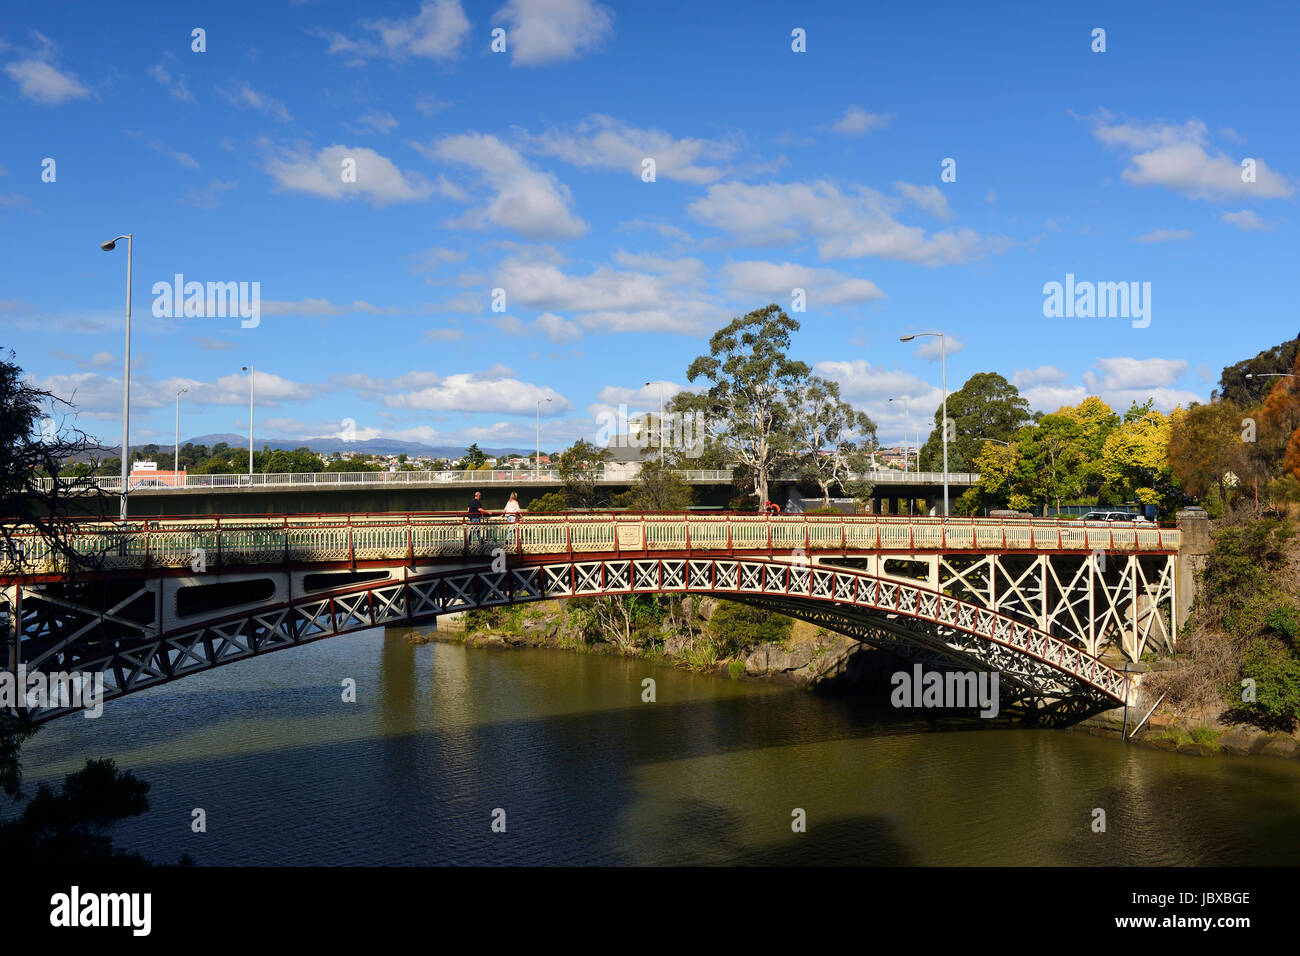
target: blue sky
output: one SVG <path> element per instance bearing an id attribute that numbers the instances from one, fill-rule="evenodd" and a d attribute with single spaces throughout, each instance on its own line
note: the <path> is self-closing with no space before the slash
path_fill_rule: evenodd
<path id="1" fill-rule="evenodd" d="M 979 370 L 1003 373 L 1044 411 L 1098 392 L 1116 407 L 1153 396 L 1161 409 L 1207 397 L 1223 366 L 1298 333 L 1294 285 L 1300 98 L 1295 55 L 1300 15 L 1292 3 L 1253 3 L 1248 14 L 1207 3 L 1089 4 L 1087 11 L 1047 4 L 641 4 L 538 0 L 87 5 L 10 0 L 0 43 L 1 340 L 40 384 L 76 402 L 82 428 L 115 441 L 120 429 L 125 250 L 100 252 L 99 241 L 134 233 L 132 442 L 171 442 L 175 391 L 184 386 L 182 436 L 247 430 L 247 364 L 257 367 L 259 440 L 356 432 L 441 444 L 532 445 L 537 399 L 542 398 L 546 449 L 596 434 L 602 410 L 657 408 L 659 379 L 671 395 L 712 332 L 737 315 L 807 290 L 793 350 L 874 417 L 887 444 L 902 439 L 902 409 L 888 397 L 909 396 L 914 427 L 938 405 L 940 369 L 933 351 L 897 341 L 907 331 L 938 328 L 950 336 L 949 389 Z M 1045 318 L 1043 286 L 1070 274 L 1078 281 L 1151 283 L 1150 324 L 1137 329 L 1127 317 Z M 261 313 L 255 328 L 227 316 L 154 317 L 152 285 L 179 273 L 188 281 L 260 283 Z M 492 312 L 492 289 L 505 290 L 505 312 Z M 806 31 L 806 52 L 792 51 L 793 29 Z M 505 31 L 506 52 L 490 50 L 495 28 Z M 655 182 L 642 181 L 643 159 L 655 159 Z M 941 181 L 946 158 L 956 160 L 956 181 Z M 1105 29 L 1105 52 L 1093 52 L 1093 29 Z M 194 28 L 204 30 L 205 52 L 192 50 Z M 1255 160 L 1253 183 L 1241 177 L 1243 159 Z"/>

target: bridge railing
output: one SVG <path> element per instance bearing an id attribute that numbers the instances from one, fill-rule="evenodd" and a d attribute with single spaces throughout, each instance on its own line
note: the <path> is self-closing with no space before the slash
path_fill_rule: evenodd
<path id="1" fill-rule="evenodd" d="M 512 555 L 587 554 L 645 552 L 841 552 L 1068 552 L 1177 551 L 1180 532 L 1152 525 L 1127 527 L 1051 519 L 943 518 L 860 515 L 835 516 L 586 512 L 524 514 L 513 522 L 494 512 L 475 522 L 462 513 L 141 519 L 124 528 L 109 522 L 71 521 L 64 530 L 75 551 L 100 569 L 176 568 L 281 563 L 324 563 L 491 555 L 497 548 Z M 0 575 L 59 573 L 69 565 L 40 534 L 16 527 L 9 550 L 0 550 Z"/>
<path id="2" fill-rule="evenodd" d="M 139 474 L 127 480 L 128 492 L 175 492 L 213 490 L 250 490 L 284 488 L 317 488 L 323 490 L 337 490 L 347 488 L 372 488 L 515 485 L 523 484 L 558 485 L 564 481 L 557 469 L 506 469 L 479 471 L 437 471 L 319 472 L 285 473 L 159 475 L 155 477 Z M 943 472 L 902 472 L 891 468 L 851 475 L 851 480 L 864 480 L 879 484 L 940 486 L 944 480 Z M 674 473 L 685 482 L 697 484 L 730 484 L 733 478 L 733 468 L 719 469 L 679 469 Z M 635 474 L 622 468 L 600 470 L 597 483 L 616 484 L 631 481 Z M 94 476 L 94 485 L 106 494 L 121 494 L 122 480 L 120 476 Z M 948 475 L 949 486 L 971 486 L 979 481 L 978 473 L 953 472 Z M 44 478 L 37 481 L 43 490 L 50 490 L 55 479 Z M 791 475 L 772 479 L 781 482 L 797 482 L 800 476 Z"/>
<path id="3" fill-rule="evenodd" d="M 557 469 L 504 469 L 453 471 L 417 470 L 413 471 L 315 472 L 286 473 L 158 475 L 138 474 L 128 479 L 128 492 L 175 492 L 199 490 L 238 489 L 250 490 L 285 487 L 320 488 L 324 490 L 359 487 L 437 487 L 445 485 L 543 484 L 560 485 L 563 480 Z M 729 469 L 680 469 L 674 473 L 687 483 L 731 483 L 733 471 Z M 94 476 L 94 485 L 106 493 L 121 494 L 123 480 L 118 476 Z M 602 469 L 597 478 L 599 483 L 619 483 L 630 480 L 625 473 L 616 469 Z M 37 481 L 43 490 L 50 490 L 55 479 L 43 478 Z"/>

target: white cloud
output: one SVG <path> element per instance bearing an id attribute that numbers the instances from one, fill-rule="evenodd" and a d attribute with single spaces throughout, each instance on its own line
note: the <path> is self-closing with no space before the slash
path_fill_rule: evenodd
<path id="1" fill-rule="evenodd" d="M 364 199 L 377 206 L 395 203 L 426 200 L 436 192 L 445 192 L 441 184 L 431 183 L 415 172 L 403 172 L 390 160 L 369 148 L 334 145 L 320 150 L 317 154 L 293 153 L 268 159 L 265 167 L 281 189 L 306 193 L 330 199 Z M 352 160 L 355 165 L 355 181 L 343 181 L 344 160 Z"/>
<path id="2" fill-rule="evenodd" d="M 696 334 L 726 319 L 725 313 L 711 302 L 679 286 L 670 276 L 618 270 L 603 266 L 584 276 L 567 274 L 551 263 L 512 256 L 497 265 L 494 284 L 505 289 L 512 303 L 528 308 L 579 313 L 575 317 L 578 324 L 587 329 L 610 332 L 657 331 Z"/>
<path id="3" fill-rule="evenodd" d="M 1162 186 L 1185 194 L 1194 199 L 1216 199 L 1236 197 L 1269 198 L 1287 198 L 1294 194 L 1294 186 L 1262 160 L 1255 158 L 1255 182 L 1245 182 L 1240 159 L 1234 158 L 1221 151 L 1207 152 L 1208 131 L 1203 121 L 1192 119 L 1180 126 L 1162 123 L 1116 123 L 1108 112 L 1102 111 L 1092 118 L 1094 136 L 1104 145 L 1126 149 L 1131 153 L 1130 164 L 1121 174 L 1125 181 L 1138 186 Z"/>
<path id="4" fill-rule="evenodd" d="M 383 135 L 388 134 L 400 124 L 389 112 L 363 114 L 354 124 L 345 124 L 353 133 L 362 133 L 371 132 Z"/>
<path id="5" fill-rule="evenodd" d="M 247 406 L 249 395 L 249 379 L 246 373 L 232 373 L 211 382 L 179 377 L 157 380 L 136 373 L 134 369 L 131 378 L 131 400 L 133 409 L 146 410 L 173 407 L 178 388 L 187 388 L 186 403 L 191 407 L 214 405 Z M 89 372 L 79 372 L 75 374 L 50 376 L 38 382 L 39 386 L 72 403 L 80 414 L 92 419 L 112 419 L 121 417 L 122 379 Z M 260 370 L 256 372 L 255 390 L 259 407 L 277 407 L 285 401 L 309 400 L 316 397 L 318 387 L 297 382 Z"/>
<path id="6" fill-rule="evenodd" d="M 730 183 L 710 185 L 706 196 L 688 206 L 688 212 L 700 222 L 727 231 L 744 244 L 791 244 L 813 236 L 819 240 L 819 254 L 825 259 L 874 256 L 933 266 L 965 262 L 1006 247 L 1004 241 L 985 238 L 968 228 L 929 235 L 921 228 L 901 225 L 893 216 L 900 202 L 861 185 L 848 192 L 827 181 L 756 184 Z"/>
<path id="7" fill-rule="evenodd" d="M 1237 212 L 1224 212 L 1220 215 L 1222 220 L 1244 231 L 1271 231 L 1277 227 L 1274 223 L 1264 220 L 1252 210 L 1244 209 Z"/>
<path id="8" fill-rule="evenodd" d="M 434 385 L 416 390 L 385 395 L 384 402 L 390 407 L 440 411 L 489 412 L 513 414 L 535 414 L 537 400 L 551 398 L 556 412 L 573 408 L 569 400 L 552 389 L 520 381 L 511 375 L 492 373 L 509 371 L 493 369 L 482 373 L 465 373 L 448 376 Z"/>
<path id="9" fill-rule="evenodd" d="M 764 261 L 743 261 L 726 264 L 720 271 L 720 276 L 736 295 L 756 295 L 779 301 L 789 300 L 794 287 L 806 290 L 809 307 L 865 302 L 885 298 L 884 293 L 870 280 L 850 276 L 832 269 L 815 269 L 789 262 L 779 263 Z"/>
<path id="10" fill-rule="evenodd" d="M 582 331 L 577 325 L 551 312 L 545 312 L 533 321 L 533 326 L 548 337 L 551 342 L 558 344 L 567 342 L 576 341 L 582 338 Z"/>
<path id="11" fill-rule="evenodd" d="M 1194 238 L 1195 232 L 1187 230 L 1158 229 L 1136 237 L 1134 241 L 1145 243 L 1158 243 L 1172 241 L 1179 241 Z"/>
<path id="12" fill-rule="evenodd" d="M 906 371 L 877 369 L 864 360 L 839 361 L 829 360 L 815 363 L 814 370 L 820 375 L 839 383 L 843 397 L 853 400 L 883 402 L 892 397 L 905 396 L 910 399 L 914 419 L 918 411 L 937 406 L 942 397 L 942 389 Z"/>
<path id="13" fill-rule="evenodd" d="M 464 332 L 458 329 L 450 328 L 441 328 L 437 329 L 432 329 L 425 333 L 424 338 L 428 341 L 440 342 L 457 341 L 464 340 L 466 337 Z"/>
<path id="14" fill-rule="evenodd" d="M 182 102 L 195 103 L 196 99 L 192 93 L 187 87 L 184 77 L 174 78 L 163 64 L 156 64 L 149 69 L 149 75 L 169 92 L 172 97 Z"/>
<path id="15" fill-rule="evenodd" d="M 327 53 L 347 56 L 352 64 L 380 54 L 398 61 L 412 56 L 446 62 L 460 57 L 463 44 L 470 31 L 470 25 L 459 0 L 425 0 L 415 17 L 379 20 L 362 23 L 365 29 L 377 35 L 377 42 L 369 39 L 352 39 L 337 33 L 324 34 L 331 40 Z"/>
<path id="16" fill-rule="evenodd" d="M 70 72 L 62 72 L 43 60 L 27 59 L 8 64 L 5 68 L 6 73 L 18 84 L 21 95 L 36 102 L 51 105 L 58 105 L 72 100 L 89 98 L 94 94 Z"/>
<path id="17" fill-rule="evenodd" d="M 609 8 L 592 0 L 510 0 L 491 17 L 494 24 L 506 24 L 508 48 L 511 52 L 513 65 L 536 66 L 576 59 L 584 53 L 599 49 L 613 33 L 613 13 Z"/>
<path id="18" fill-rule="evenodd" d="M 1044 365 L 1031 369 L 1020 369 L 1013 373 L 1010 380 L 1013 385 L 1020 389 L 1047 384 L 1058 384 L 1064 381 L 1068 377 L 1067 373 L 1053 365 Z"/>
<path id="19" fill-rule="evenodd" d="M 288 122 L 293 119 L 284 102 L 259 92 L 245 82 L 237 82 L 227 89 L 218 89 L 219 93 L 229 102 L 238 108 L 254 109 L 282 122 Z"/>
<path id="20" fill-rule="evenodd" d="M 873 129 L 887 127 L 893 116 L 872 114 L 855 105 L 850 105 L 845 113 L 832 127 L 833 131 L 847 135 L 858 135 L 868 132 Z"/>
<path id="21" fill-rule="evenodd" d="M 952 211 L 948 203 L 946 196 L 940 188 L 934 185 L 919 186 L 899 181 L 896 186 L 905 198 L 939 220 L 948 221 L 952 215 Z"/>
<path id="22" fill-rule="evenodd" d="M 739 150 L 736 143 L 692 138 L 678 139 L 661 130 L 632 128 L 608 115 L 594 115 L 567 134 L 554 129 L 525 138 L 531 149 L 544 155 L 551 155 L 580 168 L 596 167 L 620 171 L 641 177 L 643 159 L 654 159 L 656 177 L 700 184 L 713 183 L 725 173 L 725 167 L 709 163 L 728 161 Z"/>
<path id="23" fill-rule="evenodd" d="M 262 314 L 270 315 L 334 316 L 359 312 L 375 315 L 384 314 L 395 314 L 402 311 L 396 307 L 381 308 L 360 300 L 355 300 L 350 304 L 332 303 L 326 298 L 306 298 L 301 300 L 289 301 L 265 300 L 261 302 Z"/>
<path id="24" fill-rule="evenodd" d="M 463 262 L 467 257 L 465 252 L 441 247 L 432 247 L 412 257 L 413 261 L 412 270 L 418 273 L 435 271 L 443 264 Z"/>
<path id="25" fill-rule="evenodd" d="M 948 334 L 942 344 L 937 336 L 929 336 L 919 337 L 913 341 L 917 343 L 915 351 L 916 356 L 928 361 L 939 361 L 946 350 L 946 355 L 952 355 L 964 350 L 965 346 L 963 342 Z"/>
<path id="26" fill-rule="evenodd" d="M 1082 375 L 1085 386 L 1097 390 L 1122 390 L 1169 386 L 1173 384 L 1187 372 L 1188 361 L 1158 358 L 1140 359 L 1128 357 L 1098 358 L 1092 365 L 1098 372 L 1088 371 Z"/>
<path id="27" fill-rule="evenodd" d="M 571 212 L 572 198 L 569 189 L 552 174 L 533 168 L 517 151 L 494 136 L 471 133 L 448 137 L 429 147 L 410 144 L 430 158 L 468 166 L 477 171 L 494 194 L 486 206 L 470 210 L 452 225 L 482 228 L 491 225 L 511 230 L 531 239 L 554 238 L 576 238 L 586 233 L 588 225 Z"/>
<path id="28" fill-rule="evenodd" d="M 192 188 L 176 201 L 181 204 L 207 209 L 217 208 L 221 193 L 235 189 L 239 183 L 235 181 L 229 181 L 213 180 L 205 186 Z"/>

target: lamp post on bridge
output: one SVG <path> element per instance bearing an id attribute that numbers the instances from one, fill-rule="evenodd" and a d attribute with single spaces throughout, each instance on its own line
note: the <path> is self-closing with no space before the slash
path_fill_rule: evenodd
<path id="1" fill-rule="evenodd" d="M 664 462 L 664 424 L 663 381 L 653 382 L 647 381 L 644 386 L 659 385 L 660 413 L 659 426 L 660 434 L 660 464 L 662 469 Z"/>
<path id="2" fill-rule="evenodd" d="M 537 434 L 536 432 L 537 443 L 535 463 L 535 481 L 540 481 L 540 405 L 545 402 L 547 403 L 552 402 L 552 397 L 537 400 Z"/>
<path id="3" fill-rule="evenodd" d="M 254 402 L 255 372 L 252 365 L 241 367 L 241 371 L 247 371 L 250 376 L 250 427 L 249 450 L 249 467 L 250 487 L 252 482 L 254 455 Z"/>
<path id="4" fill-rule="evenodd" d="M 905 343 L 913 340 L 919 336 L 933 336 L 940 340 L 941 356 L 942 410 L 943 479 L 944 495 L 944 509 L 943 514 L 946 520 L 949 514 L 948 453 L 948 418 L 946 412 L 946 400 L 947 396 L 946 381 L 946 337 L 943 332 L 931 331 L 913 333 L 900 337 L 900 341 Z"/>
<path id="5" fill-rule="evenodd" d="M 908 458 L 908 448 L 910 429 L 910 401 L 909 397 L 904 396 L 888 399 L 889 404 L 899 400 L 903 403 L 905 412 L 904 449 L 904 462 L 903 473 L 907 474 Z"/>
<path id="6" fill-rule="evenodd" d="M 130 345 L 132 282 L 133 234 L 125 234 L 99 244 L 102 250 L 108 252 L 113 251 L 117 242 L 124 238 L 128 241 L 127 264 L 127 282 L 125 343 L 123 389 L 123 423 L 121 457 L 121 470 L 120 522 L 125 526 L 128 513 L 129 455 L 129 404 L 130 364 L 131 350 Z"/>
<path id="7" fill-rule="evenodd" d="M 174 454 L 173 487 L 175 487 L 178 474 L 179 474 L 179 417 L 180 395 L 188 391 L 188 387 L 184 387 L 177 390 L 176 395 L 176 417 Z"/>

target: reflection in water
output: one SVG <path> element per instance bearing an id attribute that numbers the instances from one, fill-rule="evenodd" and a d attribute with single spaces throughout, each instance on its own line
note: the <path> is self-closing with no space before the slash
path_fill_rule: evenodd
<path id="1" fill-rule="evenodd" d="M 235 664 L 111 703 L 99 720 L 65 718 L 46 727 L 24 749 L 28 788 L 78 769 L 87 757 L 110 756 L 152 784 L 150 812 L 115 829 L 119 845 L 168 862 L 187 852 L 203 864 L 669 864 L 1295 864 L 1300 861 L 1300 761 L 1185 758 L 1076 734 L 964 721 L 904 722 L 857 699 L 829 699 L 764 684 L 719 680 L 642 662 L 550 651 L 486 651 L 439 644 L 412 646 L 400 630 L 375 630 Z M 191 809 L 207 810 L 208 833 L 190 833 Z M 641 703 L 641 679 L 657 680 L 657 703 Z M 1092 810 L 1106 809 L 1107 833 L 1091 832 Z M 341 681 L 357 681 L 357 703 L 342 702 Z M 491 832 L 491 813 L 506 810 L 507 833 Z M 806 812 L 807 833 L 790 830 L 794 809 Z"/>

